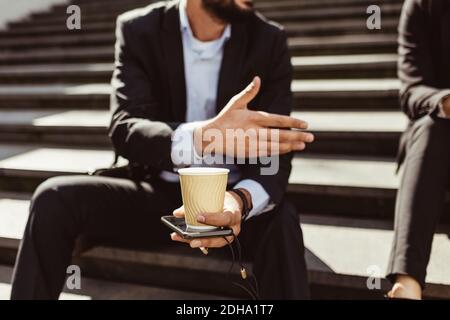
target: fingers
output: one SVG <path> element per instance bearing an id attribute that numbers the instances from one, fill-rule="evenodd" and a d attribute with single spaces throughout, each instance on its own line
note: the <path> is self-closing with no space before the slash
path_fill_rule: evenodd
<path id="1" fill-rule="evenodd" d="M 224 226 L 230 226 L 235 225 L 239 223 L 239 216 L 236 214 L 230 211 L 224 211 L 221 213 L 215 213 L 209 214 L 205 213 L 197 216 L 197 221 L 201 223 L 213 226 L 221 227 Z"/>
<path id="2" fill-rule="evenodd" d="M 258 143 L 247 145 L 243 147 L 238 148 L 232 153 L 234 157 L 239 158 L 248 158 L 267 157 L 297 151 L 302 151 L 306 148 L 306 144 L 303 142 L 290 142 L 280 143 L 275 141 L 273 142 L 266 142 L 263 144 Z"/>
<path id="3" fill-rule="evenodd" d="M 248 86 L 242 91 L 238 94 L 233 97 L 232 99 L 234 103 L 233 105 L 242 106 L 242 105 L 246 105 L 255 98 L 259 91 L 260 90 L 261 82 L 260 78 L 257 75 Z"/>
<path id="4" fill-rule="evenodd" d="M 196 239 L 191 241 L 190 244 L 191 248 L 198 248 L 202 247 L 209 248 L 220 248 L 225 246 L 229 243 L 223 238 L 206 238 L 202 239 Z M 226 237 L 230 243 L 233 241 L 233 236 Z"/>
<path id="5" fill-rule="evenodd" d="M 310 133 L 297 130 L 262 129 L 258 129 L 257 133 L 249 139 L 236 139 L 234 145 L 227 145 L 228 149 L 234 148 L 234 155 L 238 158 L 244 158 L 265 157 L 273 155 L 282 154 L 297 151 L 301 151 L 305 149 L 307 144 L 314 141 L 314 135 Z"/>
<path id="6" fill-rule="evenodd" d="M 255 150 L 250 149 L 247 155 L 249 157 L 265 157 L 283 154 L 290 153 L 288 152 L 302 151 L 306 148 L 306 144 L 302 142 L 294 143 L 288 143 L 268 142 L 265 147 L 260 147 Z"/>
<path id="7" fill-rule="evenodd" d="M 182 206 L 178 208 L 173 211 L 173 215 L 176 217 L 180 218 L 184 217 L 185 213 L 184 212 L 184 207 Z"/>
<path id="8" fill-rule="evenodd" d="M 203 214 L 199 215 L 198 221 L 209 225 L 218 226 L 231 226 L 235 235 L 238 235 L 240 232 L 240 217 L 239 215 L 227 210 L 222 213 L 208 214 Z M 202 247 L 207 248 L 219 248 L 224 246 L 228 244 L 228 243 L 225 239 L 220 237 L 214 238 L 208 238 L 196 239 L 192 240 L 184 239 L 176 233 L 172 233 L 170 236 L 173 241 L 189 244 L 193 248 L 198 248 Z M 230 243 L 234 240 L 232 235 L 227 238 Z"/>
<path id="9" fill-rule="evenodd" d="M 171 239 L 174 241 L 185 243 L 189 243 L 190 241 L 191 240 L 184 239 L 176 233 L 175 232 L 170 234 Z"/>
<path id="10" fill-rule="evenodd" d="M 263 127 L 282 128 L 308 129 L 308 123 L 302 120 L 291 117 L 290 116 L 274 114 L 269 113 L 260 111 L 254 111 L 257 115 L 255 118 L 257 123 Z"/>
<path id="11" fill-rule="evenodd" d="M 202 247 L 207 248 L 220 248 L 228 244 L 228 243 L 225 239 L 221 238 L 207 238 L 190 240 L 184 239 L 177 234 L 172 232 L 171 236 L 171 240 L 179 242 L 189 244 L 191 248 L 198 248 Z M 232 236 L 227 237 L 227 238 L 230 243 L 234 240 Z"/>
<path id="12" fill-rule="evenodd" d="M 306 144 L 302 142 L 297 142 L 299 143 L 276 143 L 272 145 L 269 149 L 269 155 L 285 154 L 291 152 L 304 150 L 306 148 Z"/>
<path id="13" fill-rule="evenodd" d="M 296 130 L 284 130 L 274 129 L 270 129 L 268 130 L 268 134 L 267 136 L 269 141 L 273 141 L 275 137 L 275 141 L 279 141 L 281 143 L 290 143 L 294 144 L 299 143 L 312 143 L 314 140 L 314 135 L 310 133 Z"/>

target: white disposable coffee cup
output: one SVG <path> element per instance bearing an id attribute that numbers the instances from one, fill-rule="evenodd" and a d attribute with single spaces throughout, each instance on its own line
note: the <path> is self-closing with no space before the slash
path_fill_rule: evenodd
<path id="1" fill-rule="evenodd" d="M 178 170 L 180 180 L 182 196 L 185 213 L 185 219 L 187 227 L 191 230 L 204 231 L 216 229 L 216 227 L 207 225 L 197 222 L 197 216 L 202 213 L 219 213 L 223 211 L 224 200 L 227 184 L 229 170 L 224 168 L 206 167 L 193 167 L 191 168 L 184 168 Z"/>

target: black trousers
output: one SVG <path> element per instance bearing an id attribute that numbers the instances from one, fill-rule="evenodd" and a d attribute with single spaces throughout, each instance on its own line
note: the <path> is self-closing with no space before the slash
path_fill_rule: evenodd
<path id="1" fill-rule="evenodd" d="M 170 230 L 160 223 L 161 215 L 170 215 L 174 209 L 182 204 L 179 185 L 165 182 L 158 179 L 154 181 L 136 183 L 129 180 L 105 177 L 76 176 L 51 178 L 39 186 L 32 199 L 29 218 L 15 265 L 12 283 L 11 299 L 57 299 L 64 285 L 67 267 L 70 263 L 76 240 L 81 235 L 101 243 L 124 245 L 132 245 L 139 248 L 148 248 L 154 245 L 185 245 L 172 243 L 169 236 Z M 298 214 L 290 204 L 285 202 L 277 209 L 253 218 L 243 224 L 240 239 L 245 257 L 253 262 L 254 273 L 258 280 L 261 298 L 274 299 L 304 299 L 309 297 L 302 233 L 299 224 Z M 186 250 L 192 250 L 186 245 Z"/>
<path id="2" fill-rule="evenodd" d="M 427 115 L 413 124 L 408 141 L 403 175 L 397 198 L 395 217 L 395 229 L 394 240 L 388 270 L 388 280 L 395 281 L 395 275 L 409 275 L 416 279 L 424 288 L 425 284 L 426 271 L 430 256 L 433 237 L 438 222 L 445 209 L 445 196 L 450 184 L 450 120 L 438 118 L 434 115 Z"/>

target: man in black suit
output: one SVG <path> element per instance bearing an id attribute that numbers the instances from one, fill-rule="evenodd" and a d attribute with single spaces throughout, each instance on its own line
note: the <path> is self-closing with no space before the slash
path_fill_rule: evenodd
<path id="1" fill-rule="evenodd" d="M 446 0 L 407 0 L 404 4 L 399 29 L 399 77 L 401 81 L 401 104 L 404 111 L 412 121 L 401 139 L 400 163 L 404 162 L 404 171 L 397 198 L 394 242 L 388 269 L 388 277 L 394 284 L 389 296 L 402 298 L 421 299 L 421 292 L 425 285 L 426 270 L 430 255 L 434 231 L 444 210 L 445 195 L 450 185 L 450 6 L 450 2 Z"/>
<path id="2" fill-rule="evenodd" d="M 155 244 L 167 243 L 168 229 L 161 225 L 159 217 L 175 210 L 174 214 L 183 216 L 176 168 L 193 165 L 196 159 L 203 163 L 207 157 L 233 157 L 235 150 L 226 146 L 235 136 L 228 137 L 223 145 L 217 144 L 213 154 L 208 151 L 208 132 L 224 133 L 228 130 L 255 129 L 261 144 L 244 143 L 243 159 L 256 154 L 279 162 L 279 169 L 272 175 L 261 174 L 264 168 L 262 161 L 252 165 L 247 162 L 228 165 L 231 171 L 222 214 L 200 216 L 199 222 L 220 226 L 230 226 L 240 238 L 247 258 L 252 259 L 262 298 L 300 299 L 309 297 L 302 235 L 296 210 L 283 198 L 290 173 L 292 152 L 303 150 L 313 139 L 312 134 L 290 128 L 306 129 L 306 123 L 288 116 L 292 107 L 291 79 L 292 69 L 285 34 L 278 25 L 269 22 L 253 11 L 251 0 L 184 0 L 156 4 L 123 14 L 118 18 L 115 69 L 112 81 L 113 92 L 111 102 L 113 115 L 109 132 L 116 152 L 144 171 L 144 178 L 137 182 L 126 179 L 81 176 L 53 178 L 43 183 L 33 195 L 29 218 L 14 271 L 12 294 L 13 299 L 57 298 L 64 283 L 65 269 L 70 261 L 76 238 L 81 235 L 99 242 L 112 242 L 117 245 L 130 244 L 146 248 Z M 224 238 L 190 241 L 191 248 L 219 248 L 226 245 Z M 279 140 L 263 134 L 261 129 L 278 130 L 270 128 L 279 128 Z M 172 240 L 184 241 L 172 233 Z M 267 143 L 272 147 L 269 151 L 264 148 Z"/>

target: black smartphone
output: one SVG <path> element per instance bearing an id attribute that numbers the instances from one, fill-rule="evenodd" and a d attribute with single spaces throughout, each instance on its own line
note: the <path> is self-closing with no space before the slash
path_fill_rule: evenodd
<path id="1" fill-rule="evenodd" d="M 210 238 L 217 237 L 222 237 L 231 236 L 233 233 L 232 229 L 223 227 L 217 227 L 216 229 L 212 230 L 203 231 L 193 230 L 188 229 L 184 218 L 178 218 L 172 215 L 170 216 L 162 216 L 161 221 L 167 226 L 174 231 L 184 239 Z"/>

